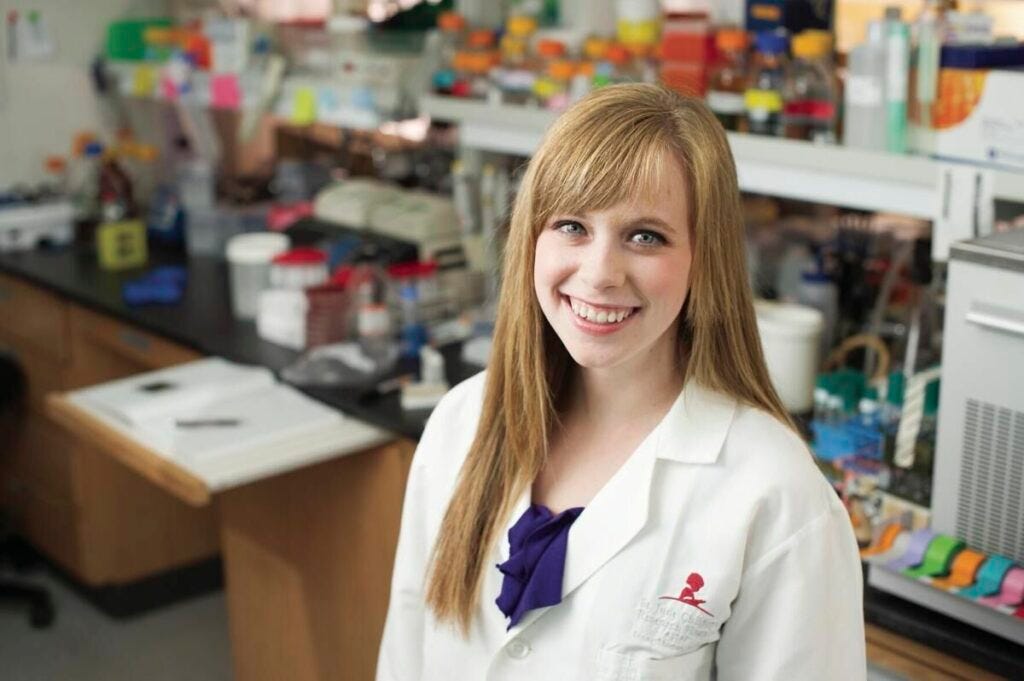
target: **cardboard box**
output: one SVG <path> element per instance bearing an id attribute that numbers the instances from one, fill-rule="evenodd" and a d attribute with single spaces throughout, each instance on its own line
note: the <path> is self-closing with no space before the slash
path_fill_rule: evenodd
<path id="1" fill-rule="evenodd" d="M 939 73 L 938 94 L 932 117 L 934 152 L 939 157 L 984 162 L 1024 171 L 1024 69 L 996 70 L 943 68 Z"/>

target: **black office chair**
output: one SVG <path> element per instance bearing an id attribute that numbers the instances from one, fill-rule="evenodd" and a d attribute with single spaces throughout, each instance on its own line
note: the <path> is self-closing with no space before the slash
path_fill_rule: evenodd
<path id="1" fill-rule="evenodd" d="M 25 378 L 18 361 L 8 354 L 0 352 L 0 457 L 4 447 L 8 445 L 11 439 L 10 426 L 25 395 Z M 29 620 L 33 628 L 44 628 L 50 626 L 54 620 L 55 612 L 49 592 L 44 588 L 26 585 L 8 580 L 0 579 L 0 603 L 23 603 L 29 605 Z M 6 530 L 0 516 L 0 559 L 10 559 L 16 566 L 21 562 L 17 553 L 17 544 Z"/>

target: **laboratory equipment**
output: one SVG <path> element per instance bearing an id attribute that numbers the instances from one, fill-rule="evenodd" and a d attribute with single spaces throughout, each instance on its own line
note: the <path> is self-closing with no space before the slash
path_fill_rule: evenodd
<path id="1" fill-rule="evenodd" d="M 716 43 L 720 56 L 720 61 L 712 71 L 706 98 L 708 105 L 725 128 L 734 131 L 740 130 L 744 117 L 744 94 L 747 87 L 747 67 L 746 52 L 749 40 L 748 35 L 744 30 L 737 28 L 722 28 L 716 35 Z"/>
<path id="2" fill-rule="evenodd" d="M 281 289 L 301 290 L 323 284 L 328 280 L 327 255 L 322 251 L 315 248 L 303 247 L 289 250 L 274 257 L 271 263 L 269 280 L 271 287 Z"/>
<path id="3" fill-rule="evenodd" d="M 269 285 L 269 275 L 270 263 L 274 257 L 288 249 L 290 241 L 286 235 L 275 233 L 254 233 L 234 236 L 227 244 L 227 257 L 230 275 L 232 308 L 236 317 L 242 319 L 253 319 L 256 315 L 259 294 Z"/>
<path id="4" fill-rule="evenodd" d="M 54 245 L 66 245 L 73 240 L 73 208 L 71 203 L 65 200 L 56 200 L 37 203 L 17 203 L 0 205 L 0 252 L 26 250 L 34 248 L 44 242 Z"/>
<path id="5" fill-rule="evenodd" d="M 140 219 L 107 222 L 100 225 L 96 232 L 96 245 L 100 267 L 109 270 L 117 270 L 141 266 L 145 264 L 148 256 L 145 225 Z"/>
<path id="6" fill-rule="evenodd" d="M 1024 505 L 1021 494 L 1024 475 L 1024 364 L 1019 360 L 1024 349 L 1024 301 L 1019 294 L 1024 288 L 1024 231 L 1000 233 L 954 244 L 951 248 L 945 322 L 937 441 L 932 498 L 932 529 L 957 537 L 977 550 L 1018 563 L 1024 562 Z M 1024 619 L 882 569 L 871 569 L 870 584 L 1024 645 Z"/>
<path id="7" fill-rule="evenodd" d="M 780 136 L 782 132 L 782 115 L 783 103 L 782 92 L 787 64 L 786 54 L 789 46 L 789 40 L 785 33 L 775 32 L 761 32 L 755 38 L 756 51 L 748 88 L 744 95 L 744 105 L 747 121 L 747 129 L 749 133 L 771 136 Z"/>
<path id="8" fill-rule="evenodd" d="M 766 363 L 771 380 L 782 402 L 788 411 L 796 413 L 807 412 L 812 408 L 816 374 L 819 362 L 818 352 L 824 321 L 820 311 L 800 305 L 762 301 L 755 301 L 757 323 Z"/>
<path id="9" fill-rule="evenodd" d="M 837 140 L 835 134 L 837 103 L 837 87 L 831 55 L 832 51 L 832 37 L 828 32 L 819 30 L 808 30 L 794 37 L 791 44 L 794 60 L 790 65 L 783 88 L 783 123 L 785 136 L 794 139 L 801 139 L 821 143 L 833 143 Z"/>

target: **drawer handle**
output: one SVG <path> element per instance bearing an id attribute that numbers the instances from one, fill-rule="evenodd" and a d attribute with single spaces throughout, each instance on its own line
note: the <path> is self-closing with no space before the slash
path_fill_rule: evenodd
<path id="1" fill-rule="evenodd" d="M 1012 333 L 1017 335 L 1024 336 L 1024 315 L 1017 311 L 993 305 L 981 303 L 975 303 L 966 315 L 966 321 L 985 328 Z"/>
<path id="2" fill-rule="evenodd" d="M 146 336 L 123 328 L 119 333 L 120 340 L 126 345 L 136 350 L 143 352 L 147 352 L 150 350 L 151 342 Z"/>

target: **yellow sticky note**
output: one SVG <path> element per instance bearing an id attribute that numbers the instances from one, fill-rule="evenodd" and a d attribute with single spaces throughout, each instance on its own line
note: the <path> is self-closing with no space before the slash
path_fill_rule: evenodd
<path id="1" fill-rule="evenodd" d="M 156 71 L 151 65 L 139 65 L 134 69 L 132 84 L 132 96 L 147 97 L 152 95 L 154 91 L 156 83 Z"/>
<path id="2" fill-rule="evenodd" d="M 309 87 L 300 87 L 295 90 L 292 103 L 291 122 L 297 125 L 309 125 L 316 121 L 316 94 L 313 88 Z"/>

